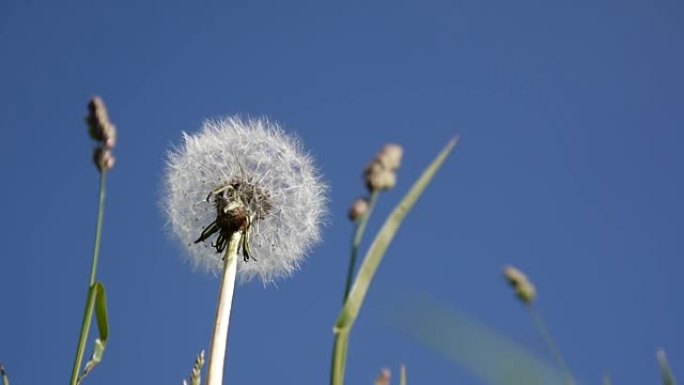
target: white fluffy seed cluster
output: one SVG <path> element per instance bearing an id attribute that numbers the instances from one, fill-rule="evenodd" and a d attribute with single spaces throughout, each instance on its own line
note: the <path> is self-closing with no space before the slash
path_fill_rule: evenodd
<path id="1" fill-rule="evenodd" d="M 216 219 L 216 204 L 206 200 L 208 194 L 218 188 L 237 181 L 245 181 L 258 187 L 269 198 L 264 201 L 265 207 L 250 207 L 256 211 L 268 212 L 265 216 L 254 221 L 250 229 L 252 259 L 246 262 L 239 259 L 238 276 L 243 282 L 259 277 L 265 284 L 290 275 L 294 272 L 314 245 L 319 242 L 322 222 L 327 213 L 326 202 L 327 187 L 323 182 L 310 156 L 304 153 L 298 140 L 284 133 L 278 125 L 265 119 L 243 120 L 235 116 L 226 119 L 206 121 L 198 134 L 183 134 L 183 144 L 169 152 L 166 173 L 166 186 L 163 204 L 173 232 L 186 247 L 192 263 L 203 270 L 220 272 L 223 267 L 223 253 L 217 253 L 211 244 L 215 236 L 201 243 L 194 243 L 204 228 Z"/>

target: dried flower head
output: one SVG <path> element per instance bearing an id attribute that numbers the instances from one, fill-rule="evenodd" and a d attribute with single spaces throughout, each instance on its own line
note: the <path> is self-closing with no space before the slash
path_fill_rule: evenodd
<path id="1" fill-rule="evenodd" d="M 386 170 L 382 170 L 382 171 L 368 175 L 366 178 L 366 186 L 369 191 L 381 191 L 379 192 L 390 190 L 396 186 L 397 179 L 395 171 Z"/>
<path id="2" fill-rule="evenodd" d="M 530 304 L 536 299 L 536 291 L 534 286 L 524 273 L 518 269 L 512 266 L 506 266 L 503 270 L 503 274 L 505 278 L 514 290 L 519 299 L 526 304 Z"/>
<path id="3" fill-rule="evenodd" d="M 379 162 L 383 165 L 383 167 L 389 170 L 396 171 L 400 167 L 403 154 L 403 149 L 400 145 L 396 144 L 386 144 L 381 150 L 376 157 Z"/>
<path id="4" fill-rule="evenodd" d="M 349 210 L 348 215 L 349 219 L 354 222 L 365 216 L 368 211 L 369 207 L 369 203 L 367 198 L 363 197 L 355 200 Z"/>
<path id="5" fill-rule="evenodd" d="M 192 262 L 205 270 L 217 272 L 222 269 L 223 249 L 231 231 L 243 231 L 243 248 L 244 263 L 238 263 L 238 274 L 244 282 L 258 276 L 265 283 L 290 275 L 298 266 L 306 254 L 320 239 L 320 227 L 326 212 L 326 186 L 322 181 L 310 157 L 302 151 L 298 141 L 284 133 L 278 125 L 264 119 L 246 120 L 233 117 L 225 119 L 205 122 L 198 134 L 184 134 L 182 145 L 170 152 L 167 166 L 164 204 L 173 232 L 186 246 Z"/>
<path id="6" fill-rule="evenodd" d="M 85 119 L 89 130 L 89 134 L 93 140 L 101 142 L 105 148 L 113 149 L 116 143 L 116 128 L 109 120 L 107 109 L 102 99 L 98 96 L 93 96 L 88 104 L 88 114 Z"/>
<path id="7" fill-rule="evenodd" d="M 101 173 L 103 170 L 110 171 L 114 167 L 115 159 L 110 148 L 96 147 L 93 152 L 93 160 L 96 166 Z"/>
<path id="8" fill-rule="evenodd" d="M 403 151 L 402 147 L 396 144 L 388 144 L 383 147 L 376 155 L 374 159 L 365 167 L 363 175 L 365 184 L 369 192 L 380 192 L 395 188 L 397 178 L 396 173 L 401 163 L 401 159 L 403 155 Z"/>

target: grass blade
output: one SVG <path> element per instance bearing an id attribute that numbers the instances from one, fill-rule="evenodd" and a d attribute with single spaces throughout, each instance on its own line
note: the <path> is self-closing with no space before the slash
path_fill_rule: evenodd
<path id="1" fill-rule="evenodd" d="M 413 339 L 467 370 L 491 385 L 560 385 L 564 383 L 562 374 L 544 361 L 538 358 L 521 345 L 501 335 L 463 313 L 457 312 L 424 296 L 414 296 L 403 300 L 400 305 L 395 306 L 389 310 L 388 319 L 391 324 Z"/>
<path id="2" fill-rule="evenodd" d="M 673 374 L 669 366 L 665 351 L 661 349 L 657 353 L 657 358 L 661 374 L 662 380 L 663 385 L 677 385 Z"/>
<path id="3" fill-rule="evenodd" d="M 95 300 L 95 312 L 99 335 L 94 344 L 94 351 L 92 357 L 86 364 L 83 372 L 79 379 L 79 383 L 92 371 L 95 366 L 101 362 L 108 340 L 108 321 L 106 299 L 106 295 L 104 287 L 100 282 L 96 282 L 93 287 Z"/>
<path id="4" fill-rule="evenodd" d="M 356 319 L 377 269 L 386 251 L 404 219 L 442 165 L 457 143 L 459 139 L 453 138 L 426 169 L 386 220 L 367 252 L 348 297 L 339 315 L 334 328 L 335 340 L 331 378 L 331 384 L 336 385 L 343 384 L 349 333 Z"/>

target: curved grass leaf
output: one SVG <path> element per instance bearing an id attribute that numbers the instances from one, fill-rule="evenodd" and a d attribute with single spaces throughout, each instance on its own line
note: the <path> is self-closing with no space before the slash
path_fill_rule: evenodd
<path id="1" fill-rule="evenodd" d="M 661 374 L 662 380 L 663 385 L 677 385 L 673 374 L 669 366 L 667 358 L 664 350 L 659 350 L 657 353 L 657 358 Z"/>
<path id="2" fill-rule="evenodd" d="M 414 184 L 402 200 L 394 209 L 383 225 L 367 252 L 348 297 L 340 313 L 335 326 L 339 330 L 350 329 L 356 319 L 377 269 L 386 251 L 403 221 L 445 160 L 459 140 L 455 138 L 450 141 Z"/>
<path id="3" fill-rule="evenodd" d="M 463 313 L 453 310 L 424 296 L 412 296 L 402 300 L 401 303 L 388 310 L 388 322 L 410 337 L 492 385 L 563 385 L 563 375 L 543 360 L 538 358 L 523 346 L 505 337 Z"/>
<path id="4" fill-rule="evenodd" d="M 403 221 L 445 160 L 458 142 L 458 138 L 453 138 L 425 170 L 419 178 L 388 217 L 370 246 L 359 269 L 358 275 L 351 289 L 334 327 L 335 339 L 331 378 L 331 385 L 343 385 L 348 343 L 349 333 L 357 317 L 371 283 L 379 265 L 386 251 Z"/>

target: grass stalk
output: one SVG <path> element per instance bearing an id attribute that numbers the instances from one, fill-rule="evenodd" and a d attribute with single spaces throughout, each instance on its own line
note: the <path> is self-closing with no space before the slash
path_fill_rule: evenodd
<path id="1" fill-rule="evenodd" d="M 379 195 L 378 191 L 373 191 L 370 196 L 368 207 L 366 214 L 361 218 L 357 224 L 352 241 L 351 252 L 345 287 L 343 299 L 343 304 L 347 299 L 353 280 L 354 272 L 356 268 L 356 264 L 358 252 L 367 224 L 376 204 L 378 195 Z"/>
<path id="2" fill-rule="evenodd" d="M 224 268 L 220 288 L 215 321 L 210 352 L 208 359 L 207 381 L 207 385 L 221 385 L 223 382 L 223 376 L 229 324 L 236 277 L 238 251 L 242 233 L 236 231 L 231 237 L 224 256 Z"/>
<path id="3" fill-rule="evenodd" d="M 86 342 L 90 329 L 95 302 L 94 287 L 99 259 L 103 222 L 106 191 L 106 170 L 102 170 L 100 174 L 99 197 L 96 231 L 94 248 L 90 275 L 88 293 L 82 322 L 80 335 L 70 381 L 70 385 L 76 385 L 78 382 L 80 369 L 82 365 Z"/>
<path id="4" fill-rule="evenodd" d="M 567 385 L 574 385 L 575 383 L 572 373 L 566 363 L 560 350 L 557 346 L 552 338 L 548 329 L 540 313 L 532 303 L 528 307 L 532 317 L 534 325 L 552 354 L 560 370 L 563 372 Z"/>

